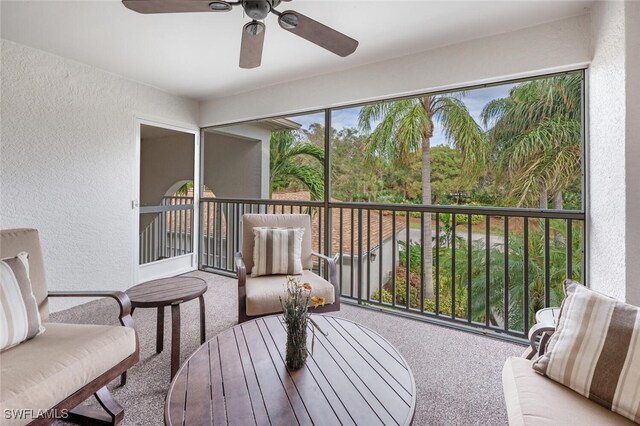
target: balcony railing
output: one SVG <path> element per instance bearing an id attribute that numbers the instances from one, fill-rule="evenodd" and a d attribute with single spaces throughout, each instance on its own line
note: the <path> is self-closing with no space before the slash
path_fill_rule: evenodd
<path id="1" fill-rule="evenodd" d="M 180 256 L 185 254 L 192 253 L 193 248 L 191 230 L 193 226 L 192 218 L 193 204 L 193 197 L 169 196 L 163 198 L 160 206 L 140 207 L 141 219 L 148 217 L 149 221 L 141 229 L 139 237 L 139 263 L 144 264 L 168 258 Z"/>
<path id="2" fill-rule="evenodd" d="M 544 307 L 559 305 L 562 299 L 562 282 L 567 278 L 584 282 L 585 259 L 584 254 L 584 212 L 480 207 L 406 205 L 269 200 L 202 198 L 201 203 L 201 241 L 200 260 L 202 268 L 229 274 L 236 273 L 232 255 L 240 249 L 240 219 L 244 213 L 303 213 L 311 215 L 313 249 L 334 257 L 338 263 L 338 272 L 343 300 L 419 318 L 444 321 L 449 324 L 520 339 L 525 338 L 536 311 Z"/>

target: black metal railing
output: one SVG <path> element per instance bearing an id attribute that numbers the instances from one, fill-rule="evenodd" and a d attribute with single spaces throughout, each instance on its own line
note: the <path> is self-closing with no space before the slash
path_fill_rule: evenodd
<path id="1" fill-rule="evenodd" d="M 201 223 L 203 232 L 200 259 L 203 268 L 225 273 L 235 273 L 233 253 L 240 250 L 240 219 L 244 213 L 306 213 L 311 215 L 314 249 L 334 257 L 338 263 L 338 274 L 343 300 L 418 317 L 447 321 L 452 324 L 499 333 L 517 338 L 525 338 L 537 309 L 559 305 L 562 299 L 562 283 L 567 277 L 584 282 L 584 212 L 484 207 L 438 206 L 295 201 L 205 198 L 201 200 Z"/>
<path id="2" fill-rule="evenodd" d="M 224 200 L 212 198 L 201 198 L 200 221 L 201 236 L 200 251 L 200 267 L 209 268 L 226 273 L 236 273 L 233 255 L 240 250 L 241 227 L 241 217 L 246 213 L 303 213 L 312 215 L 313 225 L 313 249 L 320 252 L 324 252 L 323 239 L 323 202 L 314 202 L 263 200 Z"/>
<path id="3" fill-rule="evenodd" d="M 192 216 L 193 208 L 193 197 L 179 196 L 168 196 L 163 198 L 160 206 L 145 206 L 140 208 L 141 220 L 147 219 L 139 234 L 139 263 L 144 264 L 160 260 L 179 256 L 193 252 L 192 230 L 193 226 Z"/>

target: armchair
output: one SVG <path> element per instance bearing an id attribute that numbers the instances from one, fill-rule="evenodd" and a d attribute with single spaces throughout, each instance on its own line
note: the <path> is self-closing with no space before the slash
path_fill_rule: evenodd
<path id="1" fill-rule="evenodd" d="M 20 412 L 28 414 L 5 420 L 7 425 L 48 425 L 61 415 L 68 414 L 114 424 L 120 423 L 124 416 L 124 410 L 113 398 L 106 385 L 123 374 L 139 360 L 139 347 L 132 317 L 130 300 L 124 292 L 86 291 L 47 291 L 43 260 L 37 231 L 33 229 L 13 229 L 0 231 L 0 257 L 7 258 L 25 250 L 29 255 L 29 273 L 34 294 L 45 329 L 44 333 L 5 351 L 0 354 L 0 407 L 3 414 Z M 107 297 L 115 299 L 119 307 L 119 321 L 122 326 L 84 325 L 48 323 L 48 297 Z M 93 394 L 105 412 L 80 404 Z M 126 381 L 123 375 L 122 385 Z"/>
<path id="2" fill-rule="evenodd" d="M 244 214 L 242 220 L 242 251 L 235 254 L 238 283 L 238 317 L 240 323 L 259 317 L 281 312 L 279 296 L 284 295 L 285 276 L 281 275 L 253 277 L 250 276 L 253 265 L 254 236 L 252 230 L 255 227 L 269 226 L 274 227 L 297 227 L 305 229 L 302 242 L 302 263 L 304 271 L 300 278 L 301 282 L 311 282 L 314 294 L 324 296 L 327 301 L 326 305 L 312 310 L 318 313 L 340 311 L 340 292 L 335 260 L 312 251 L 311 225 L 310 216 L 306 214 Z M 311 271 L 314 257 L 319 259 L 327 264 L 329 282 Z"/>

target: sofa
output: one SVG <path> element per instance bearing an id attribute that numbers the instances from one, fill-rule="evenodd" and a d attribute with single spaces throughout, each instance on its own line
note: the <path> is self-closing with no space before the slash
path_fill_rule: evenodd
<path id="1" fill-rule="evenodd" d="M 49 424 L 56 418 L 74 415 L 116 424 L 123 419 L 124 410 L 112 397 L 106 385 L 123 374 L 139 360 L 138 341 L 131 316 L 131 304 L 124 292 L 52 292 L 47 290 L 44 265 L 37 229 L 13 229 L 0 231 L 0 258 L 12 257 L 23 251 L 29 254 L 29 275 L 41 318 L 45 329 L 44 333 L 0 353 L 0 413 L 2 425 Z M 118 303 L 120 326 L 63 324 L 48 322 L 48 300 L 52 297 L 110 297 Z M 95 409 L 80 403 L 94 395 L 104 410 Z M 123 385 L 126 380 L 123 375 Z"/>
<path id="2" fill-rule="evenodd" d="M 507 360 L 503 368 L 502 375 L 503 388 L 510 426 L 578 425 L 582 426 L 591 425 L 606 425 L 611 426 L 636 425 L 632 421 L 607 409 L 572 390 L 534 371 L 532 367 L 532 361 L 524 358 L 512 357 Z"/>

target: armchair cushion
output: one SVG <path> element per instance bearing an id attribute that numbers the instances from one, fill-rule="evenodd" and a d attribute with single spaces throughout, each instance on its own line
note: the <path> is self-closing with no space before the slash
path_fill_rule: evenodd
<path id="1" fill-rule="evenodd" d="M 254 277 L 256 278 L 247 277 L 246 282 L 246 314 L 249 316 L 254 316 L 270 314 L 282 312 L 280 297 L 286 297 L 286 276 L 282 275 L 271 275 L 273 276 Z M 302 274 L 299 278 L 301 283 L 310 283 L 312 287 L 311 295 L 325 298 L 327 304 L 331 304 L 335 302 L 335 289 L 333 285 L 319 276 L 308 270 L 304 270 Z"/>
<path id="2" fill-rule="evenodd" d="M 45 331 L 42 326 L 37 303 L 33 293 L 31 282 L 29 276 L 29 268 L 28 255 L 25 251 L 14 257 L 0 260 L 0 351 L 3 351 L 33 337 Z"/>
<path id="3" fill-rule="evenodd" d="M 40 410 L 54 406 L 131 355 L 136 352 L 136 339 L 134 329 L 128 327 L 95 325 L 82 325 L 46 323 L 47 332 L 10 349 L 1 354 L 0 371 L 0 413 L 7 409 L 27 409 Z"/>
<path id="4" fill-rule="evenodd" d="M 297 275 L 301 274 L 303 269 L 301 261 L 301 244 L 304 233 L 304 228 L 283 228 L 261 227 L 253 227 L 253 233 L 255 237 L 254 241 L 253 264 L 251 275 L 253 277 L 268 275 L 278 275 L 282 274 L 293 275 Z"/>

